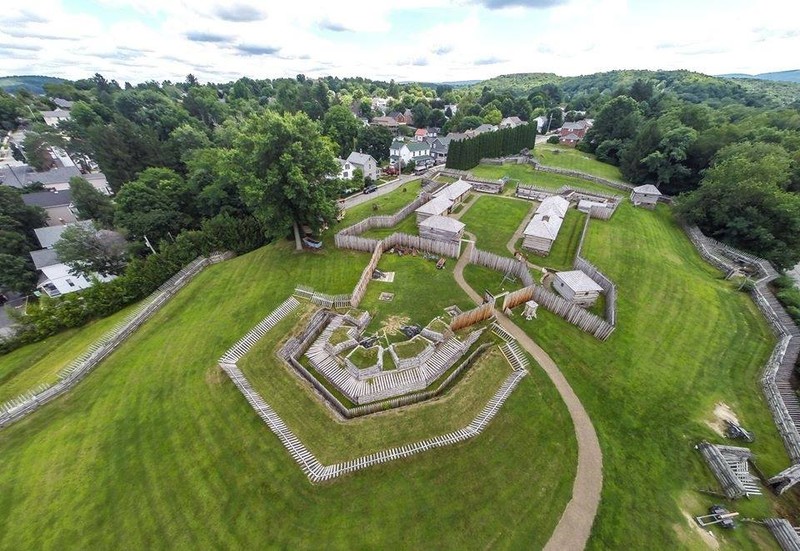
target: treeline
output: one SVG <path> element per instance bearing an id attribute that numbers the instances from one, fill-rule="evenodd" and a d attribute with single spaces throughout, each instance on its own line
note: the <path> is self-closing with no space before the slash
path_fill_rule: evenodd
<path id="1" fill-rule="evenodd" d="M 537 133 L 536 124 L 527 124 L 516 127 L 483 133 L 473 138 L 450 142 L 446 167 L 455 169 L 466 170 L 477 166 L 482 158 L 490 158 L 518 154 L 525 149 L 533 150 Z"/>

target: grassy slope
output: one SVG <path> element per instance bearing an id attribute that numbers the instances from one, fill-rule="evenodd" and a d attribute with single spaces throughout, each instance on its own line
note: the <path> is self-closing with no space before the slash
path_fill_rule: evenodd
<path id="1" fill-rule="evenodd" d="M 221 353 L 289 294 L 296 281 L 333 293 L 350 291 L 368 255 L 326 251 L 295 255 L 285 241 L 206 270 L 71 393 L 28 418 L 0 432 L 0 548 L 68 547 L 73 548 L 353 548 L 392 548 L 542 547 L 569 498 L 575 464 L 575 445 L 569 419 L 554 389 L 537 369 L 526 378 L 482 436 L 458 447 L 438 450 L 410 460 L 371 469 L 323 486 L 311 486 L 232 384 L 223 377 L 214 363 Z"/>
<path id="2" fill-rule="evenodd" d="M 540 308 L 538 321 L 522 325 L 548 351 L 567 376 L 593 419 L 603 448 L 605 473 L 603 497 L 590 548 L 597 549 L 673 549 L 689 538 L 691 548 L 699 545 L 679 513 L 679 504 L 691 496 L 699 505 L 689 513 L 698 514 L 714 500 L 693 490 L 717 486 L 693 445 L 703 438 L 723 441 L 706 426 L 716 402 L 723 401 L 731 406 L 745 426 L 756 429 L 759 438 L 751 446 L 763 471 L 772 474 L 788 465 L 787 458 L 759 388 L 759 373 L 774 344 L 773 336 L 748 296 L 737 291 L 700 258 L 665 207 L 653 212 L 637 210 L 625 202 L 610 223 L 592 222 L 584 254 L 618 284 L 618 329 L 606 343 L 599 342 Z M 738 501 L 734 507 L 745 516 L 762 516 L 768 513 L 768 498 Z M 758 548 L 752 528 L 729 535 L 740 548 Z"/>
<path id="3" fill-rule="evenodd" d="M 596 160 L 594 155 L 582 152 L 570 147 L 547 144 L 539 144 L 535 150 L 535 156 L 543 165 L 579 171 L 611 180 L 625 181 L 618 167 Z"/>
<path id="4" fill-rule="evenodd" d="M 0 403 L 16 397 L 41 384 L 49 384 L 57 381 L 59 372 L 84 351 L 94 342 L 132 311 L 136 306 L 132 305 L 113 315 L 93 322 L 80 329 L 71 329 L 50 337 L 38 343 L 31 344 L 0 357 Z"/>
<path id="5" fill-rule="evenodd" d="M 556 189 L 565 186 L 591 191 L 597 191 L 605 193 L 613 193 L 624 194 L 622 192 L 606 186 L 567 176 L 539 171 L 535 171 L 531 165 L 509 165 L 500 166 L 494 165 L 480 165 L 470 170 L 476 177 L 494 180 L 506 176 L 523 184 L 534 185 L 545 188 Z M 514 183 L 508 183 L 503 193 L 514 195 Z"/>
<path id="6" fill-rule="evenodd" d="M 476 247 L 503 256 L 512 256 L 506 247 L 508 242 L 533 205 L 533 203 L 489 196 L 480 196 L 460 220 L 467 225 L 466 231 L 473 233 L 476 237 Z"/>

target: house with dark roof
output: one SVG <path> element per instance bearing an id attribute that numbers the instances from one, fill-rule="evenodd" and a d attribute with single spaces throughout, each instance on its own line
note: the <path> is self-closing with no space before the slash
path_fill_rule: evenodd
<path id="1" fill-rule="evenodd" d="M 72 206 L 71 195 L 70 190 L 60 191 L 48 191 L 22 194 L 23 202 L 27 205 L 40 207 L 44 209 L 48 216 L 48 226 L 61 225 L 76 222 L 77 218 Z"/>
<path id="2" fill-rule="evenodd" d="M 397 111 L 390 112 L 388 116 L 394 119 L 398 124 L 403 125 L 408 125 L 413 126 L 413 115 L 409 109 L 405 109 L 403 112 Z"/>
<path id="3" fill-rule="evenodd" d="M 515 128 L 522 125 L 527 124 L 527 123 L 516 116 L 509 117 L 503 118 L 499 126 L 500 129 Z"/>
<path id="4" fill-rule="evenodd" d="M 378 179 L 378 163 L 371 155 L 354 151 L 348 156 L 347 161 L 352 165 L 354 170 L 360 168 L 362 171 L 365 178 L 369 178 L 374 181 Z"/>
<path id="5" fill-rule="evenodd" d="M 559 137 L 559 144 L 575 147 L 578 142 L 580 141 L 581 137 L 572 132 L 565 134 L 561 134 Z"/>
<path id="6" fill-rule="evenodd" d="M 573 122 L 565 122 L 559 130 L 559 142 L 566 145 L 574 146 L 579 141 L 584 138 L 586 133 L 591 126 L 590 122 L 584 119 Z"/>
<path id="7" fill-rule="evenodd" d="M 57 126 L 58 123 L 63 120 L 68 120 L 70 117 L 70 112 L 66 110 L 58 108 L 58 109 L 51 111 L 39 111 L 44 120 L 45 124 L 52 126 Z"/>
<path id="8" fill-rule="evenodd" d="M 73 106 L 73 102 L 62 98 L 55 98 L 54 97 L 53 102 L 57 107 L 61 109 L 68 110 Z"/>

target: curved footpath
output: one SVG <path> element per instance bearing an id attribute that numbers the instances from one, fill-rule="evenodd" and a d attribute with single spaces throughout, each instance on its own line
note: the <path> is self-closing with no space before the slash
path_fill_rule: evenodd
<path id="1" fill-rule="evenodd" d="M 497 322 L 516 339 L 519 343 L 539 364 L 553 383 L 567 407 L 573 423 L 578 446 L 578 463 L 571 498 L 544 550 L 560 551 L 584 549 L 588 540 L 600 500 L 602 485 L 602 453 L 596 433 L 590 418 L 579 399 L 558 367 L 548 354 L 535 343 L 528 335 L 501 312 L 497 312 Z M 456 264 L 454 274 L 457 284 L 479 305 L 483 300 L 466 282 L 463 277 L 463 271 L 475 242 L 470 242 Z"/>

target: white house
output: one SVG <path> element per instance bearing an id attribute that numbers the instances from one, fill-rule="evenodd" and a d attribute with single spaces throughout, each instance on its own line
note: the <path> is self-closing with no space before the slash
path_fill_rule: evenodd
<path id="1" fill-rule="evenodd" d="M 70 112 L 66 110 L 60 108 L 53 111 L 41 111 L 40 113 L 44 119 L 45 124 L 51 126 L 55 126 L 61 121 L 70 119 Z"/>
<path id="2" fill-rule="evenodd" d="M 57 253 L 53 247 L 65 229 L 73 225 L 92 225 L 92 221 L 84 221 L 70 224 L 40 228 L 33 230 L 44 249 L 30 252 L 33 262 L 40 275 L 37 285 L 37 289 L 51 297 L 55 297 L 88 288 L 93 285 L 93 281 L 81 276 L 72 275 L 68 266 L 60 261 Z M 103 277 L 105 276 L 95 275 L 99 281 L 110 281 L 114 276 Z"/>
<path id="3" fill-rule="evenodd" d="M 651 184 L 647 184 L 634 188 L 630 197 L 633 205 L 653 209 L 662 195 L 658 188 Z"/>
<path id="4" fill-rule="evenodd" d="M 353 151 L 348 157 L 347 161 L 352 165 L 353 169 L 361 169 L 365 178 L 369 178 L 374 181 L 378 179 L 378 165 L 376 160 L 371 155 Z"/>
<path id="5" fill-rule="evenodd" d="M 458 109 L 458 105 L 456 104 L 446 104 L 443 110 L 446 115 L 448 108 L 453 116 L 457 113 Z"/>
<path id="6" fill-rule="evenodd" d="M 569 201 L 559 196 L 552 196 L 543 200 L 523 232 L 523 248 L 541 255 L 548 255 L 563 223 L 564 218 L 569 207 Z"/>
<path id="7" fill-rule="evenodd" d="M 390 147 L 390 160 L 396 164 L 399 162 L 401 166 L 406 166 L 410 161 L 414 161 L 418 167 L 425 164 L 433 164 L 434 159 L 431 153 L 431 145 L 425 141 L 418 142 L 414 141 L 408 143 L 400 140 L 394 140 Z"/>
<path id="8" fill-rule="evenodd" d="M 353 177 L 353 166 L 346 160 L 339 158 L 336 159 L 340 166 L 340 170 L 338 175 L 338 179 L 343 180 L 351 180 Z"/>
<path id="9" fill-rule="evenodd" d="M 540 133 L 546 128 L 548 121 L 547 117 L 543 116 L 539 116 L 532 120 L 536 123 L 537 127 L 537 132 Z"/>
<path id="10" fill-rule="evenodd" d="M 602 287 L 593 280 L 585 273 L 579 270 L 557 272 L 553 282 L 553 288 L 563 297 L 574 304 L 584 307 L 592 306 L 596 301 L 602 291 Z"/>

